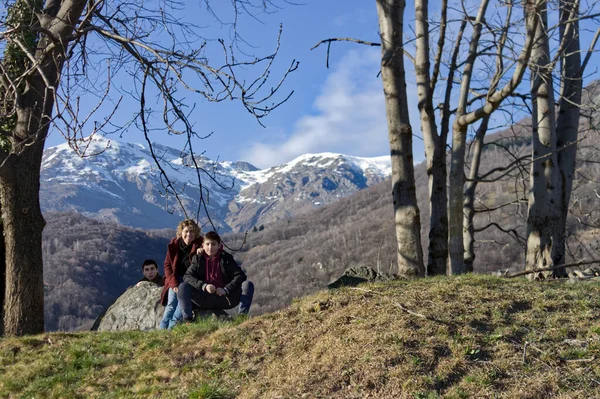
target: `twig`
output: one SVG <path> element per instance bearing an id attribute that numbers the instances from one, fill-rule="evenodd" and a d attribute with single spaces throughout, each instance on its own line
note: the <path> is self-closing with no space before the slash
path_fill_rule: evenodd
<path id="1" fill-rule="evenodd" d="M 359 39 L 347 38 L 331 38 L 322 40 L 312 47 L 311 50 L 312 50 L 318 47 L 322 44 L 327 43 L 326 62 L 326 68 L 329 68 L 329 61 L 330 55 L 331 43 L 335 41 L 347 41 L 372 46 L 381 46 L 381 43 L 367 42 Z"/>
<path id="2" fill-rule="evenodd" d="M 424 315 L 413 311 L 407 308 L 403 305 L 397 302 L 393 301 L 392 302 L 393 304 L 405 312 L 414 316 L 427 320 L 447 325 L 449 323 L 430 317 Z M 389 299 L 389 298 L 377 292 L 370 290 L 357 287 L 348 287 L 351 289 L 370 293 L 382 296 L 387 299 Z"/>
<path id="3" fill-rule="evenodd" d="M 381 44 L 379 43 L 363 41 L 363 40 L 351 38 L 332 38 L 328 39 L 325 39 L 320 41 L 310 49 L 312 50 L 324 43 L 330 43 L 334 41 L 347 41 L 372 46 L 381 46 Z"/>
<path id="4" fill-rule="evenodd" d="M 529 274 L 539 272 L 546 271 L 559 270 L 557 269 L 567 268 L 586 265 L 591 264 L 600 263 L 600 260 L 590 260 L 592 261 L 575 262 L 577 263 L 566 264 L 555 266 L 544 268 L 540 268 L 531 270 L 527 270 L 511 274 L 504 276 L 507 278 L 511 278 Z"/>
<path id="5" fill-rule="evenodd" d="M 561 361 L 565 362 L 576 363 L 592 362 L 592 361 L 596 360 L 595 357 L 590 357 L 592 358 L 578 359 L 562 359 L 561 357 Z"/>
<path id="6" fill-rule="evenodd" d="M 428 317 L 422 314 L 412 311 L 401 304 L 397 302 L 394 302 L 394 304 L 400 308 L 402 310 L 412 315 L 425 319 L 430 320 Z M 438 320 L 433 320 L 436 321 Z"/>

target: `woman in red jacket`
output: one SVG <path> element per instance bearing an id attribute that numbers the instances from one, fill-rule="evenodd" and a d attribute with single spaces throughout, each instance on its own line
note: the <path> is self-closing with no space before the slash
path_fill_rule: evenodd
<path id="1" fill-rule="evenodd" d="M 159 329 L 171 329 L 182 318 L 177 296 L 179 284 L 183 281 L 183 277 L 187 269 L 191 264 L 191 258 L 202 245 L 202 238 L 199 227 L 195 221 L 190 219 L 186 219 L 177 225 L 177 232 L 176 236 L 168 245 L 167 252 L 164 264 L 165 282 L 161 297 L 161 303 L 166 306 L 162 320 Z"/>

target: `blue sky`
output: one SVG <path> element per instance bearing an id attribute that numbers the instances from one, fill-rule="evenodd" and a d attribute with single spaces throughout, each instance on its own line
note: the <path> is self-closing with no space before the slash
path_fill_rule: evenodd
<path id="1" fill-rule="evenodd" d="M 205 155 L 213 159 L 230 160 L 245 160 L 263 168 L 287 162 L 304 153 L 334 152 L 367 157 L 389 154 L 381 80 L 378 76 L 380 48 L 345 42 L 332 43 L 329 68 L 326 68 L 326 46 L 310 50 L 320 40 L 335 37 L 349 37 L 375 42 L 379 41 L 375 1 L 353 0 L 309 0 L 301 5 L 281 4 L 282 9 L 272 14 L 257 15 L 261 22 L 247 18 L 242 20 L 241 30 L 247 41 L 255 47 L 244 49 L 257 55 L 266 54 L 273 49 L 280 22 L 284 25 L 280 53 L 274 69 L 274 79 L 280 75 L 294 58 L 300 62 L 299 69 L 290 75 L 283 88 L 284 92 L 295 91 L 289 101 L 262 120 L 266 128 L 259 125 L 239 103 L 229 102 L 215 104 L 199 102 L 193 117 L 199 134 L 213 133 L 212 137 L 195 143 L 195 151 L 206 151 Z M 155 132 L 152 139 L 180 149 L 183 140 Z M 143 142 L 143 135 L 130 129 L 121 140 Z M 47 147 L 64 142 L 64 138 L 57 132 L 52 132 L 47 141 Z M 213 23 L 210 34 L 223 36 L 228 34 Z M 124 102 L 120 108 L 137 107 L 135 103 Z M 416 150 L 417 159 L 423 159 L 423 151 Z M 225 20 L 229 10 L 219 10 Z M 121 85 L 128 84 L 125 78 Z"/>

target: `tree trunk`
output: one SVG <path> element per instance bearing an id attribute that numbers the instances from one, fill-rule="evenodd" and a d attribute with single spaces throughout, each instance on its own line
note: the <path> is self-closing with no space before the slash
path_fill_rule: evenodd
<path id="1" fill-rule="evenodd" d="M 0 174 L 0 196 L 2 203 L 2 215 L 5 231 L 6 255 L 6 297 L 4 323 L 6 335 L 20 335 L 40 333 L 44 328 L 42 242 L 42 233 L 45 222 L 41 213 L 39 202 L 39 183 L 41 159 L 44 143 L 37 143 L 19 156 L 9 159 Z"/>
<path id="2" fill-rule="evenodd" d="M 429 242 L 427 268 L 427 275 L 434 275 L 445 274 L 448 252 L 448 225 L 447 206 L 445 137 L 438 136 L 433 104 L 433 99 L 430 74 L 430 56 L 428 14 L 428 0 L 415 0 L 415 7 L 416 49 L 415 68 L 418 97 L 418 107 L 420 112 L 421 126 L 425 147 L 427 162 L 430 213 L 429 224 Z"/>
<path id="3" fill-rule="evenodd" d="M 429 243 L 428 252 L 427 275 L 441 275 L 445 274 L 448 260 L 448 210 L 447 187 L 447 174 L 445 142 L 439 141 L 431 158 L 431 167 L 428 158 L 429 196 L 430 210 Z"/>
<path id="4" fill-rule="evenodd" d="M 562 84 L 557 121 L 557 153 L 559 173 L 559 188 L 557 198 L 558 202 L 559 216 L 553 240 L 552 259 L 554 265 L 559 265 L 565 262 L 566 225 L 575 170 L 582 87 L 582 77 L 578 21 L 577 16 L 579 12 L 578 2 L 571 0 L 562 0 L 560 14 L 560 36 L 565 45 L 564 53 L 561 58 L 561 78 Z M 566 277 L 566 269 L 559 269 L 555 271 L 555 277 Z"/>
<path id="5" fill-rule="evenodd" d="M 422 248 L 420 238 L 420 215 L 416 200 L 416 196 L 412 150 L 412 131 L 409 119 L 403 55 L 403 16 L 405 5 L 405 0 L 377 0 L 377 6 L 382 47 L 382 59 L 381 70 L 386 106 L 386 113 L 391 154 L 392 174 L 392 190 L 397 241 L 397 250 L 399 274 L 407 276 L 424 276 Z"/>
<path id="6" fill-rule="evenodd" d="M 536 27 L 535 42 L 532 52 L 531 72 L 532 76 L 532 155 L 533 159 L 531 173 L 527 227 L 527 244 L 526 269 L 531 270 L 550 266 L 552 262 L 551 258 L 553 235 L 558 223 L 557 194 L 558 183 L 557 172 L 556 133 L 554 96 L 550 63 L 549 43 L 547 33 L 547 8 L 545 2 L 541 7 L 538 17 L 540 22 Z M 528 0 L 529 4 L 534 0 Z"/>
<path id="7" fill-rule="evenodd" d="M 466 140 L 467 126 L 462 126 L 455 122 L 453 130 L 452 143 L 452 151 L 450 171 L 449 190 L 449 253 L 450 259 L 447 270 L 447 275 L 462 274 L 466 272 L 464 260 L 463 225 L 462 215 L 463 207 L 463 189 L 465 180 L 464 171 L 464 163 Z"/>
<path id="8" fill-rule="evenodd" d="M 450 173 L 449 208 L 449 261 L 447 273 L 449 275 L 465 273 L 463 233 L 463 201 L 465 177 L 464 171 L 467 129 L 470 123 L 463 118 L 467 113 L 468 98 L 474 64 L 477 57 L 478 46 L 486 11 L 489 1 L 483 0 L 480 5 L 476 19 L 473 24 L 473 32 L 468 55 L 463 72 L 457 109 L 453 125 Z"/>
<path id="9" fill-rule="evenodd" d="M 45 223 L 39 205 L 40 170 L 44 144 L 48 131 L 55 100 L 55 94 L 60 81 L 60 74 L 66 57 L 64 45 L 68 44 L 67 37 L 71 35 L 87 3 L 85 0 L 65 0 L 55 7 L 48 8 L 45 14 L 39 15 L 44 34 L 35 47 L 35 58 L 37 66 L 28 77 L 24 88 L 17 93 L 16 110 L 16 127 L 10 136 L 10 154 L 0 149 L 0 197 L 5 236 L 6 254 L 6 283 L 4 329 L 6 335 L 20 335 L 40 333 L 44 331 L 43 291 L 42 233 Z"/>
<path id="10" fill-rule="evenodd" d="M 465 252 L 464 257 L 465 268 L 467 272 L 474 272 L 474 266 L 475 254 L 474 245 L 475 242 L 474 219 L 475 212 L 474 207 L 474 200 L 477 187 L 477 182 L 482 153 L 484 146 L 483 140 L 487 131 L 490 115 L 484 117 L 478 129 L 474 140 L 469 178 L 466 184 L 463 205 L 463 239 Z"/>
<path id="11" fill-rule="evenodd" d="M 4 225 L 0 219 L 0 336 L 2 336 L 4 332 L 4 308 L 6 292 L 6 255 L 4 237 Z M 0 202 L 0 218 L 1 216 L 1 200 Z"/>

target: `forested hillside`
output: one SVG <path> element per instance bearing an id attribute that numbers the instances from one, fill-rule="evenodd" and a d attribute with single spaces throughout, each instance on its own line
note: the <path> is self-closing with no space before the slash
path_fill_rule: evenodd
<path id="1" fill-rule="evenodd" d="M 71 330 L 85 324 L 90 324 L 128 287 L 136 283 L 141 277 L 141 264 L 145 258 L 155 258 L 162 269 L 169 233 L 158 231 L 150 233 L 125 227 L 114 223 L 103 223 L 72 213 L 47 213 L 45 217 L 47 224 L 44 231 L 43 252 L 44 264 L 45 306 L 45 330 Z"/>

